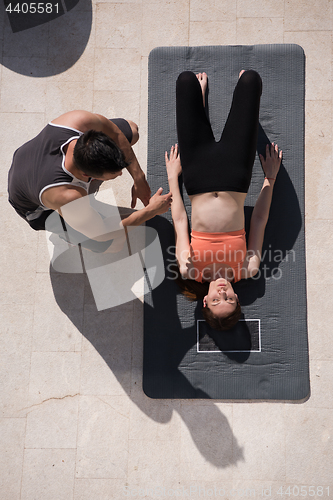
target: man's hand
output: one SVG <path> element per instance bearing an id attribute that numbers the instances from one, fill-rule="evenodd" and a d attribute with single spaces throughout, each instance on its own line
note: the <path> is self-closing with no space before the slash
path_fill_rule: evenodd
<path id="1" fill-rule="evenodd" d="M 144 174 L 134 180 L 134 184 L 132 188 L 132 195 L 131 208 L 134 208 L 136 204 L 138 198 L 141 200 L 145 207 L 146 206 L 147 206 L 149 202 L 151 195 L 151 191 L 147 181 Z"/>
<path id="2" fill-rule="evenodd" d="M 165 154 L 165 159 L 168 178 L 171 179 L 175 177 L 177 178 L 181 174 L 182 170 L 179 153 L 178 149 L 178 145 L 176 144 L 177 145 L 171 147 L 170 155 L 170 159 L 166 150 Z"/>
<path id="3" fill-rule="evenodd" d="M 140 210 L 134 212 L 129 216 L 122 220 L 121 224 L 123 227 L 136 226 L 140 225 L 149 220 L 155 216 L 166 212 L 169 208 L 171 204 L 172 200 L 172 195 L 170 192 L 166 195 L 162 195 L 163 188 L 159 188 L 155 194 L 150 198 L 148 205 L 144 208 Z"/>
<path id="4" fill-rule="evenodd" d="M 159 215 L 164 213 L 168 210 L 171 205 L 172 201 L 172 194 L 170 191 L 167 195 L 162 195 L 163 189 L 164 188 L 159 188 L 155 194 L 151 197 L 149 201 L 148 208 L 150 208 L 154 214 L 155 215 Z"/>

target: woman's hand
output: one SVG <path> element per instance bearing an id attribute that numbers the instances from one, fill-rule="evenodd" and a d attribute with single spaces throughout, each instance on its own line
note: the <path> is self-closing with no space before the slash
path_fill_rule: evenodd
<path id="1" fill-rule="evenodd" d="M 165 158 L 166 166 L 168 177 L 169 179 L 174 177 L 179 178 L 177 177 L 181 174 L 182 170 L 179 153 L 178 149 L 178 145 L 176 144 L 177 145 L 171 147 L 170 154 L 170 159 L 166 150 L 165 154 Z"/>
<path id="2" fill-rule="evenodd" d="M 260 160 L 266 177 L 272 179 L 276 179 L 277 175 L 279 171 L 282 159 L 282 151 L 279 152 L 278 145 L 273 143 L 270 145 L 266 144 L 266 159 L 260 153 L 259 156 Z"/>

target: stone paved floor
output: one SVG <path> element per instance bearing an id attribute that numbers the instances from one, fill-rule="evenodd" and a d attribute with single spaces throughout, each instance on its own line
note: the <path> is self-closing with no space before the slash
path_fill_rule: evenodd
<path id="1" fill-rule="evenodd" d="M 298 491 L 319 499 L 333 496 L 333 456 L 332 443 L 333 421 L 333 356 L 331 318 L 333 307 L 332 247 L 333 239 L 333 198 L 329 191 L 332 184 L 332 39 L 333 17 L 331 0 L 140 0 L 96 1 L 82 0 L 67 16 L 14 36 L 0 4 L 0 128 L 1 160 L 0 166 L 1 242 L 0 252 L 2 267 L 0 286 L 1 343 L 0 500 L 104 500 L 127 498 L 171 498 L 172 488 L 185 498 L 234 498 L 251 497 L 294 498 Z M 298 43 L 304 48 L 306 56 L 306 220 L 308 314 L 312 397 L 304 404 L 237 403 L 213 401 L 161 401 L 148 399 L 141 390 L 142 358 L 142 305 L 139 299 L 114 309 L 97 312 L 84 274 L 66 275 L 50 270 L 45 233 L 34 233 L 14 212 L 7 202 L 6 179 L 13 151 L 40 131 L 48 121 L 71 109 L 80 108 L 110 116 L 123 116 L 139 123 L 141 138 L 135 149 L 142 167 L 146 167 L 147 121 L 147 62 L 150 49 L 164 45 L 221 45 L 258 43 Z M 129 176 L 123 175 L 115 184 L 119 203 L 129 204 Z M 278 495 L 280 485 L 286 495 Z"/>

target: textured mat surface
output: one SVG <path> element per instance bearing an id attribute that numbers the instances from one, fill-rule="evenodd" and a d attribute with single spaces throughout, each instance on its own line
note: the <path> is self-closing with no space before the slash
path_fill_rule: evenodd
<path id="1" fill-rule="evenodd" d="M 149 58 L 148 180 L 154 193 L 161 185 L 167 193 L 168 187 L 163 153 L 177 141 L 175 111 L 175 85 L 177 77 L 181 71 L 206 72 L 209 78 L 208 109 L 215 137 L 219 139 L 231 104 L 232 93 L 241 69 L 255 69 L 261 75 L 263 83 L 258 144 L 258 151 L 263 152 L 267 142 L 276 141 L 284 154 L 283 161 L 275 187 L 268 225 L 266 229 L 261 270 L 255 279 L 240 281 L 234 288 L 240 299 L 245 320 L 239 324 L 235 332 L 228 334 L 210 331 L 202 320 L 201 304 L 190 303 L 181 295 L 169 267 L 174 258 L 174 238 L 170 212 L 149 222 L 158 232 L 164 254 L 166 277 L 162 284 L 145 297 L 144 316 L 144 351 L 143 390 L 150 398 L 191 398 L 301 400 L 307 397 L 309 392 L 304 217 L 304 126 L 305 58 L 302 48 L 296 45 L 258 45 L 252 46 L 173 47 L 153 49 Z M 247 230 L 251 212 L 261 188 L 264 175 L 257 155 L 245 208 Z M 184 188 L 184 200 L 190 217 L 189 201 Z"/>

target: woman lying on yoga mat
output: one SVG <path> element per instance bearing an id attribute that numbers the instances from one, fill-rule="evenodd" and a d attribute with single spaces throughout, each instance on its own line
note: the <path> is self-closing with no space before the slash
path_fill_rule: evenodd
<path id="1" fill-rule="evenodd" d="M 259 270 L 264 234 L 269 214 L 274 184 L 281 163 L 282 153 L 274 143 L 266 146 L 266 158 L 259 154 L 265 177 L 263 187 L 253 210 L 247 248 L 244 225 L 244 203 L 251 179 L 257 143 L 260 98 L 262 91 L 262 81 L 258 73 L 252 70 L 242 70 L 234 92 L 231 108 L 220 141 L 216 142 L 208 119 L 205 112 L 205 96 L 207 85 L 207 73 L 194 74 L 188 71 L 181 73 L 176 83 L 176 107 L 179 150 L 177 145 L 171 147 L 170 156 L 166 151 L 165 156 L 169 185 L 173 198 L 171 209 L 176 238 L 176 257 L 182 279 L 180 284 L 188 297 L 197 300 L 203 297 L 203 315 L 211 327 L 218 329 L 229 329 L 237 323 L 241 314 L 239 302 L 231 284 L 254 276 Z M 189 237 L 187 216 L 179 188 L 178 177 L 181 173 L 192 207 L 192 223 L 191 242 Z"/>

